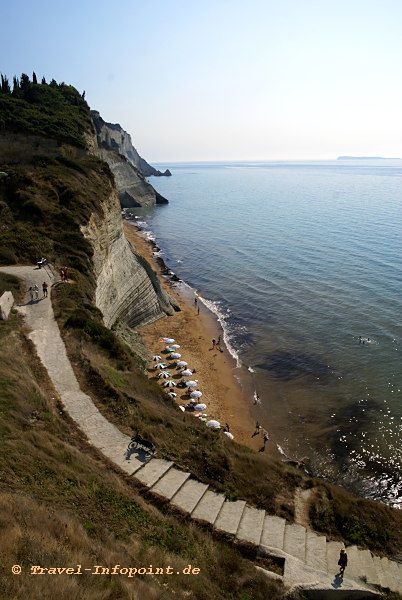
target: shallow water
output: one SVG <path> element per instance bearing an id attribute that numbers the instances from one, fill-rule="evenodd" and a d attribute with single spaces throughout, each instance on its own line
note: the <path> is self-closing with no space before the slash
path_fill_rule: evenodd
<path id="1" fill-rule="evenodd" d="M 283 163 L 208 165 L 204 164 L 168 165 L 173 174 L 172 178 L 152 178 L 151 182 L 171 203 L 149 211 L 136 211 L 155 235 L 167 265 L 205 297 L 224 323 L 226 340 L 243 364 L 252 366 L 254 383 L 263 403 L 258 412 L 267 429 L 288 455 L 301 457 L 309 454 L 315 471 L 370 496 L 382 499 L 394 505 L 402 504 L 401 468 L 402 464 L 402 375 L 400 346 L 402 329 L 402 161 L 335 161 L 330 163 Z"/>

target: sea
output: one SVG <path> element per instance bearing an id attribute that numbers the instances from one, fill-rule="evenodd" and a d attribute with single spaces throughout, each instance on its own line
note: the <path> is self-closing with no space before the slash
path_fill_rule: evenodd
<path id="1" fill-rule="evenodd" d="M 350 160 L 328 161 L 195 163 L 163 164 L 172 171 L 172 177 L 150 177 L 152 185 L 169 200 L 169 204 L 134 211 L 137 223 L 151 239 L 155 240 L 168 267 L 203 299 L 224 328 L 224 340 L 236 363 L 240 382 L 246 372 L 262 403 L 254 406 L 255 413 L 283 455 L 295 459 L 308 458 L 312 473 L 360 494 L 402 509 L 402 160 Z"/>

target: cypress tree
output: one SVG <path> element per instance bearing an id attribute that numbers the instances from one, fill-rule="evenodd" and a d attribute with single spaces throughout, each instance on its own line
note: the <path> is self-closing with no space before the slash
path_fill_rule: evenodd
<path id="1" fill-rule="evenodd" d="M 41 82 L 42 85 L 46 85 L 46 80 L 44 76 L 43 75 Z"/>
<path id="2" fill-rule="evenodd" d="M 7 77 L 1 74 L 1 93 L 10 94 L 11 92 L 10 85 Z"/>
<path id="3" fill-rule="evenodd" d="M 13 88 L 12 93 L 13 95 L 18 97 L 21 95 L 20 92 L 20 84 L 19 79 L 15 76 L 13 76 Z"/>
<path id="4" fill-rule="evenodd" d="M 23 94 L 25 94 L 28 90 L 31 84 L 30 80 L 28 75 L 24 73 L 21 74 L 20 83 L 20 88 Z"/>
<path id="5" fill-rule="evenodd" d="M 38 83 L 37 81 L 37 77 L 35 72 L 33 70 L 32 78 L 32 82 L 33 84 L 37 84 Z"/>

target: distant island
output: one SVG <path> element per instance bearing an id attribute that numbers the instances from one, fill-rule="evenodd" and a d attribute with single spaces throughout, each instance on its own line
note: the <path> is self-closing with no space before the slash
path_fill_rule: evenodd
<path id="1" fill-rule="evenodd" d="M 371 156 L 340 156 L 336 159 L 339 160 L 399 160 L 401 159 L 392 157 Z"/>

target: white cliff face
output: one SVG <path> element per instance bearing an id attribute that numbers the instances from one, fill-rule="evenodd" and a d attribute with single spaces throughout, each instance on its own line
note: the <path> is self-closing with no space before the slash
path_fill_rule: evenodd
<path id="1" fill-rule="evenodd" d="M 114 190 L 103 207 L 103 216 L 93 213 L 88 224 L 81 228 L 83 235 L 90 241 L 94 251 L 93 256 L 94 272 L 96 279 L 96 305 L 102 312 L 106 326 L 111 327 L 120 319 L 132 327 L 151 322 L 166 314 L 173 314 L 174 307 L 168 295 L 161 289 L 156 275 L 146 261 L 138 255 L 123 234 L 120 206 L 117 194 Z"/>
<path id="2" fill-rule="evenodd" d="M 157 202 L 157 193 L 154 189 L 138 172 L 133 165 L 129 162 L 121 155 L 116 152 L 104 149 L 105 148 L 99 148 L 96 154 L 108 164 L 114 176 L 116 187 L 118 191 L 121 207 L 126 208 L 145 206 L 154 206 Z"/>
<path id="3" fill-rule="evenodd" d="M 97 149 L 96 154 L 106 162 L 107 162 L 114 176 L 116 185 L 119 195 L 120 202 L 122 207 L 130 207 L 149 206 L 168 202 L 146 181 L 145 177 L 162 174 L 146 162 L 132 145 L 131 136 L 117 124 L 105 123 L 97 111 L 90 111 L 96 133 Z"/>

